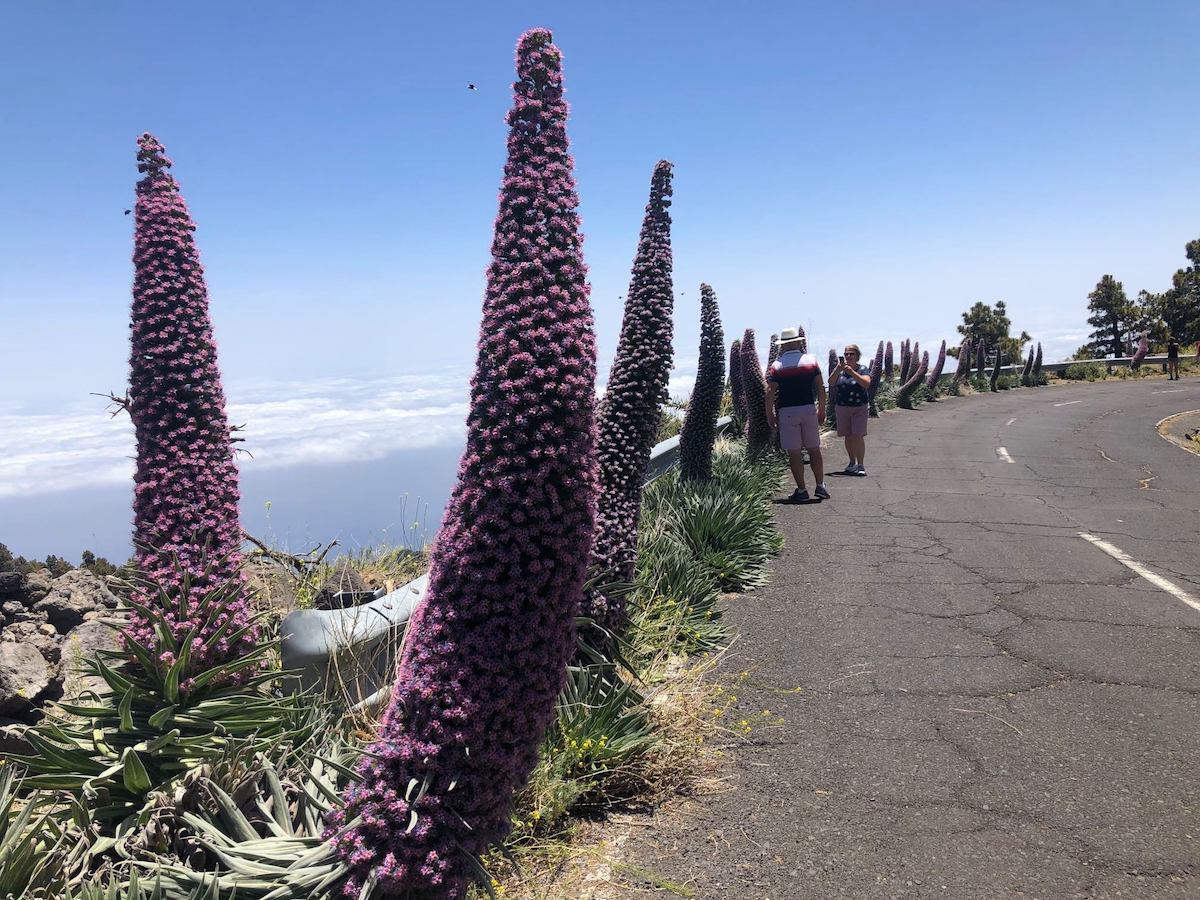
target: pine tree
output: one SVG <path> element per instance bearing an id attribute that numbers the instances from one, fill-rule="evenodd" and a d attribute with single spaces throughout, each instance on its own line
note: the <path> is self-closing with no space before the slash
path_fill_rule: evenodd
<path id="1" fill-rule="evenodd" d="M 1087 322 L 1094 328 L 1089 346 L 1099 355 L 1126 356 L 1128 339 L 1137 312 L 1126 296 L 1122 283 L 1106 273 L 1097 284 L 1095 289 L 1088 295 L 1088 308 L 1092 313 Z"/>

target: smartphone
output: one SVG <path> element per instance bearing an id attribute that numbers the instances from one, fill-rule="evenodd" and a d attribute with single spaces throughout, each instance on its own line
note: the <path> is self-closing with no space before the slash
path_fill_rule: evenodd
<path id="1" fill-rule="evenodd" d="M 838 359 L 839 365 L 844 365 L 844 356 L 840 355 L 839 354 Z"/>

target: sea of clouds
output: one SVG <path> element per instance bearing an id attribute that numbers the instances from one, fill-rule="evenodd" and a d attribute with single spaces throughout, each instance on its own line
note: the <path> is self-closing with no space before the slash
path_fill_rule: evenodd
<path id="1" fill-rule="evenodd" d="M 366 377 L 328 377 L 281 381 L 263 381 L 227 384 L 227 412 L 231 424 L 242 426 L 238 467 L 246 474 L 282 468 L 379 460 L 402 451 L 443 447 L 455 451 L 465 441 L 465 422 L 468 410 L 469 371 L 459 370 Z M 130 483 L 134 469 L 135 436 L 128 415 L 118 410 L 116 416 L 104 398 L 93 396 L 52 412 L 9 405 L 0 409 L 0 499 L 21 497 Z M 695 360 L 686 360 L 670 375 L 669 390 L 672 397 L 687 396 L 694 379 Z"/>
<path id="2" fill-rule="evenodd" d="M 232 384 L 227 387 L 227 408 L 230 424 L 243 425 L 239 467 L 246 473 L 294 466 L 376 460 L 401 450 L 460 446 L 464 439 L 468 392 L 466 372 L 446 372 L 359 378 L 314 378 L 302 380 Z M 127 483 L 133 478 L 135 445 L 132 424 L 124 411 L 109 415 L 103 398 L 93 397 L 52 413 L 10 408 L 0 410 L 0 498 L 68 491 L 80 488 Z"/>

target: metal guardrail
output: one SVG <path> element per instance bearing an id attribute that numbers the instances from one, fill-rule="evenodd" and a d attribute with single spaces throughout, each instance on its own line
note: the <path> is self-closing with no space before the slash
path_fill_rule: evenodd
<path id="1" fill-rule="evenodd" d="M 299 689 L 338 689 L 353 708 L 370 711 L 387 702 L 397 663 L 397 657 L 408 621 L 425 594 L 429 579 L 427 573 L 380 598 L 358 606 L 331 610 L 306 609 L 294 611 L 284 618 L 280 626 L 282 667 L 296 673 Z M 679 438 L 675 437 L 658 444 L 652 449 L 645 484 L 679 465 Z M 716 433 L 721 434 L 731 426 L 732 418 L 725 417 L 718 420 Z"/>
<path id="2" fill-rule="evenodd" d="M 1128 368 L 1132 362 L 1132 357 L 1114 357 L 1108 358 L 1085 360 L 1071 360 L 1063 362 L 1049 363 L 1043 363 L 1041 371 L 1059 373 L 1071 366 L 1092 364 L 1104 366 L 1109 370 L 1117 368 Z M 1141 363 L 1142 367 L 1159 366 L 1166 367 L 1168 357 L 1164 354 L 1145 357 Z M 1014 365 L 1006 365 L 1001 367 L 1001 373 L 1006 374 L 1020 373 L 1024 367 L 1022 363 Z M 1190 355 L 1180 355 L 1178 359 L 1180 363 L 1197 360 L 1200 356 L 1194 354 Z M 990 374 L 990 366 L 985 370 Z M 947 373 L 951 378 L 954 373 Z"/>

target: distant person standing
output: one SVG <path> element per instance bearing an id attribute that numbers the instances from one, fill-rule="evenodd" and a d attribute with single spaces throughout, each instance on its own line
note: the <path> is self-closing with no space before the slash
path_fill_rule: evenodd
<path id="1" fill-rule="evenodd" d="M 1167 364 L 1169 380 L 1179 380 L 1179 354 L 1180 346 L 1178 341 L 1174 335 L 1169 335 L 1167 345 Z"/>
<path id="2" fill-rule="evenodd" d="M 767 377 L 767 413 L 771 426 L 778 429 L 781 448 L 787 452 L 796 487 L 790 498 L 792 502 L 802 503 L 811 502 L 805 486 L 803 450 L 807 450 L 815 482 L 814 496 L 816 503 L 831 497 L 824 483 L 824 472 L 820 441 L 820 422 L 825 419 L 826 394 L 820 366 L 815 357 L 805 351 L 799 329 L 783 328 L 779 337 L 779 356 L 769 369 Z"/>
<path id="3" fill-rule="evenodd" d="M 868 368 L 860 364 L 861 352 L 857 344 L 848 344 L 830 377 L 838 436 L 843 438 L 849 461 L 844 471 L 845 475 L 863 476 L 867 474 L 864 467 L 865 441 L 868 426 L 870 374 Z"/>

